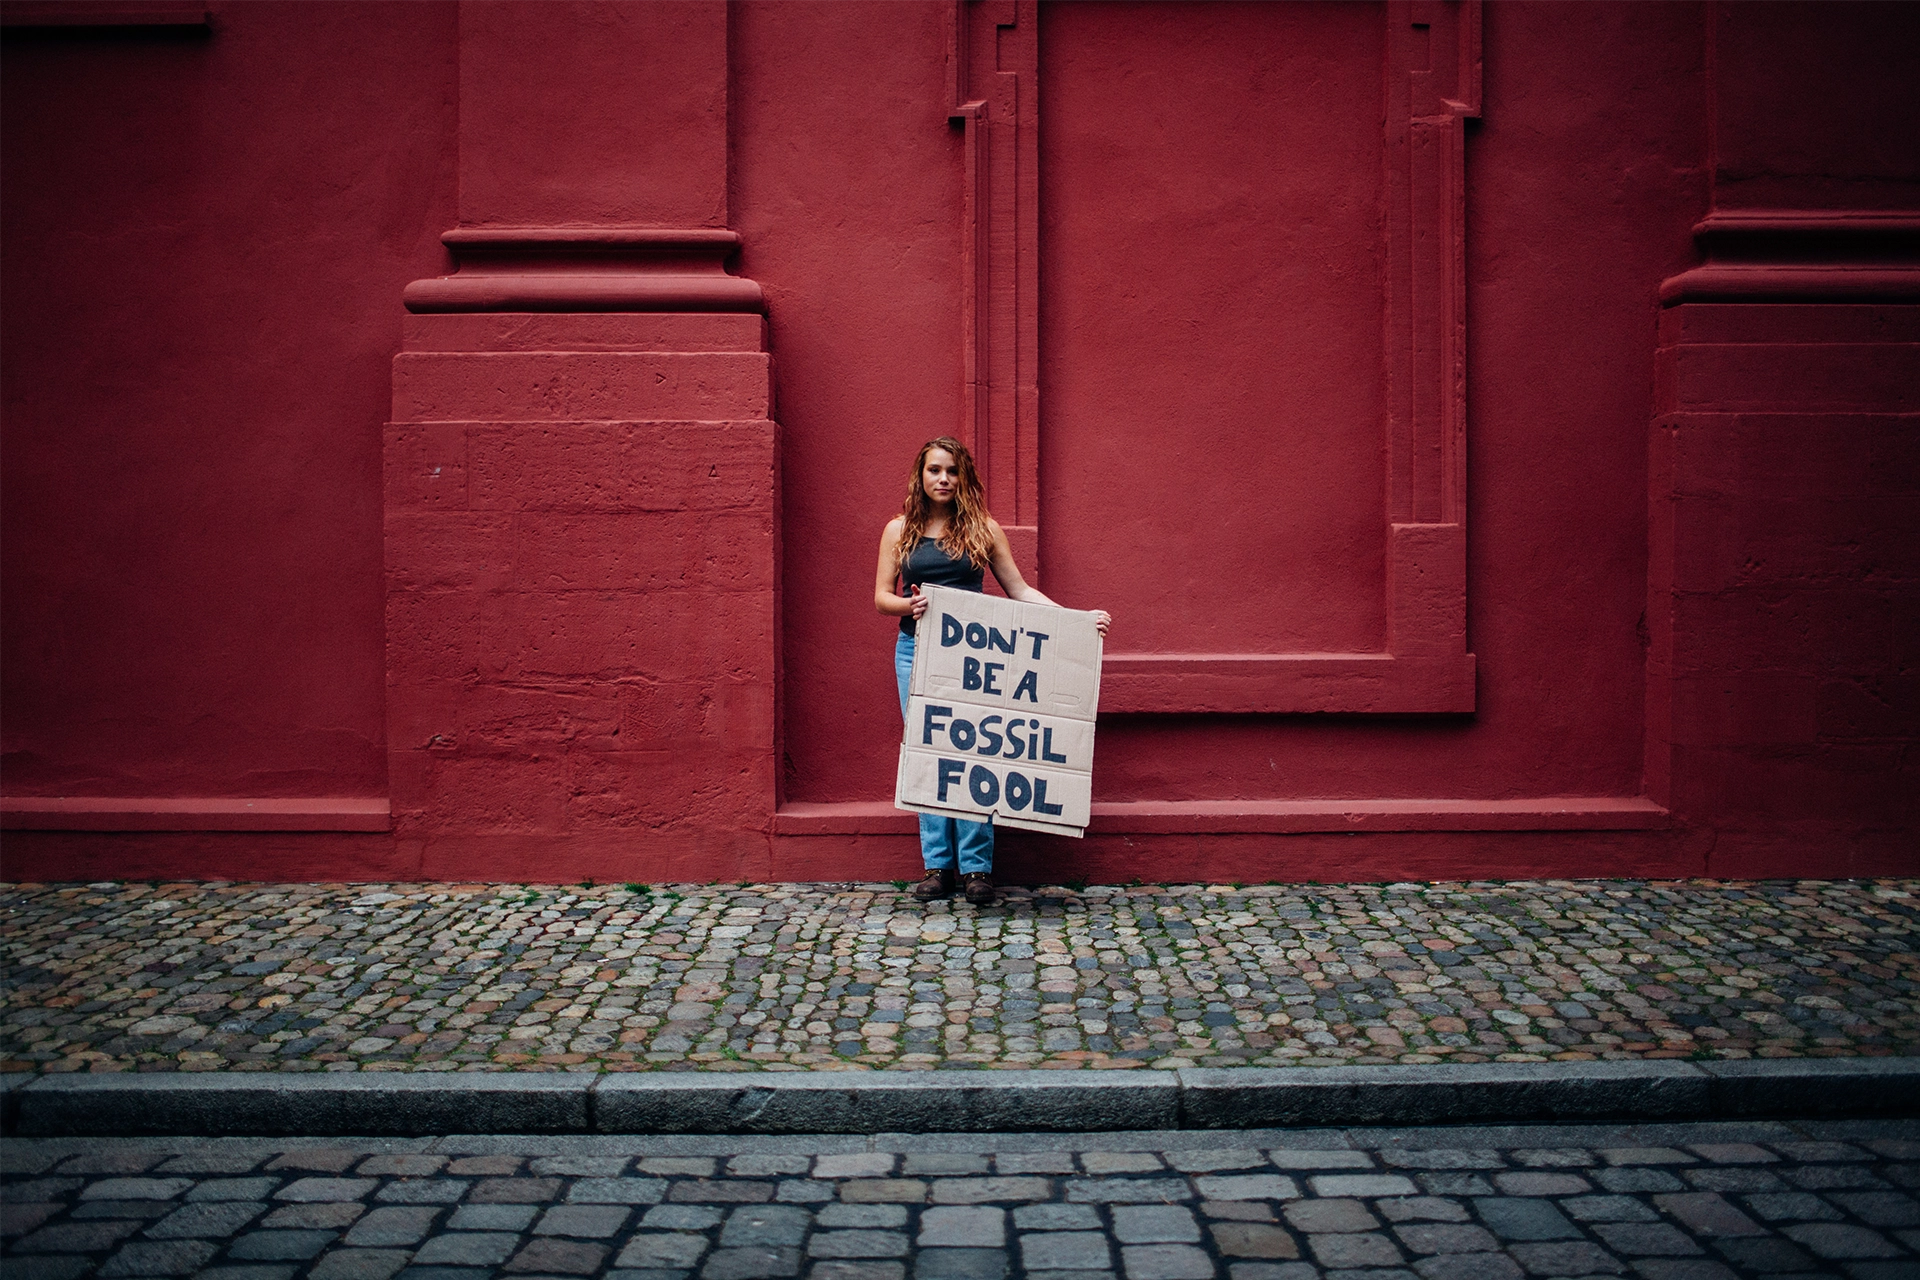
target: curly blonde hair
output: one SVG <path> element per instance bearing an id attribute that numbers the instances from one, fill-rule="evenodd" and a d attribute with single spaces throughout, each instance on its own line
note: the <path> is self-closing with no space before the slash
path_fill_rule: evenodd
<path id="1" fill-rule="evenodd" d="M 923 474 L 927 456 L 936 449 L 945 450 L 955 459 L 957 475 L 953 513 L 937 543 L 950 556 L 965 555 L 970 562 L 983 571 L 989 567 L 993 545 L 991 520 L 974 460 L 964 444 L 951 436 L 941 436 L 925 443 L 915 457 L 902 513 L 903 527 L 896 556 L 902 566 L 925 535 L 925 528 L 933 506 L 923 487 Z"/>

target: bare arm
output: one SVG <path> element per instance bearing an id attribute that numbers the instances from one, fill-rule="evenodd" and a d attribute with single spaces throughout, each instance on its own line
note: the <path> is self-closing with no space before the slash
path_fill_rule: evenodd
<path id="1" fill-rule="evenodd" d="M 895 517 L 885 528 L 880 541 L 875 588 L 875 607 L 881 615 L 921 617 L 929 602 L 917 591 L 908 598 L 893 591 L 898 575 L 898 548 L 904 524 L 903 518 Z"/>
<path id="2" fill-rule="evenodd" d="M 993 548 L 990 563 L 996 579 L 1008 597 L 1018 601 L 1059 607 L 1057 603 L 1036 588 L 1025 582 L 1012 556 L 1009 542 L 1003 529 L 997 521 L 992 521 Z M 1103 610 L 1094 610 L 1096 624 L 1101 634 L 1106 636 L 1112 617 Z"/>

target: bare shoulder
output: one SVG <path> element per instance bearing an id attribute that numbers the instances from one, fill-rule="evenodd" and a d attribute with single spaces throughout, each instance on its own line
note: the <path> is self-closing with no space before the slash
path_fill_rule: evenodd
<path id="1" fill-rule="evenodd" d="M 990 535 L 996 543 L 1006 542 L 1006 536 L 1003 528 L 996 518 L 989 515 L 986 521 Z"/>
<path id="2" fill-rule="evenodd" d="M 879 544 L 879 548 L 883 563 L 890 558 L 897 558 L 902 541 L 904 529 L 904 516 L 896 516 L 884 527 Z"/>

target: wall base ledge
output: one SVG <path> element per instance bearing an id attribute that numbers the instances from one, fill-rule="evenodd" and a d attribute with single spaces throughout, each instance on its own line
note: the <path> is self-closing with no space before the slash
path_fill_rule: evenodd
<path id="1" fill-rule="evenodd" d="M 175 831 L 284 832 L 387 832 L 391 827 L 390 803 L 385 797 L 220 798 L 215 797 L 0 797 L 0 830 L 127 832 Z"/>
<path id="2" fill-rule="evenodd" d="M 1643 797 L 1538 797 L 1513 800 L 1428 799 L 1387 799 L 1264 801 L 1147 801 L 1094 803 L 1089 834 L 1305 833 L 1339 831 L 1492 831 L 1657 830 L 1673 825 L 1669 810 Z M 913 834 L 916 816 L 896 809 L 887 800 L 832 803 L 789 803 L 775 813 L 775 836 Z"/>

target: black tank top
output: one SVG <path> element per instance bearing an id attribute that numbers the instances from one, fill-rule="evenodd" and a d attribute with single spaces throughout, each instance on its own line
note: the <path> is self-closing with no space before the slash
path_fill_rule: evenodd
<path id="1" fill-rule="evenodd" d="M 983 589 L 984 573 L 964 555 L 952 558 L 934 539 L 922 537 L 901 566 L 900 576 L 905 594 L 911 595 L 913 587 L 922 583 L 978 592 Z M 914 618 L 908 615 L 901 618 L 900 630 L 907 635 L 915 634 Z"/>

